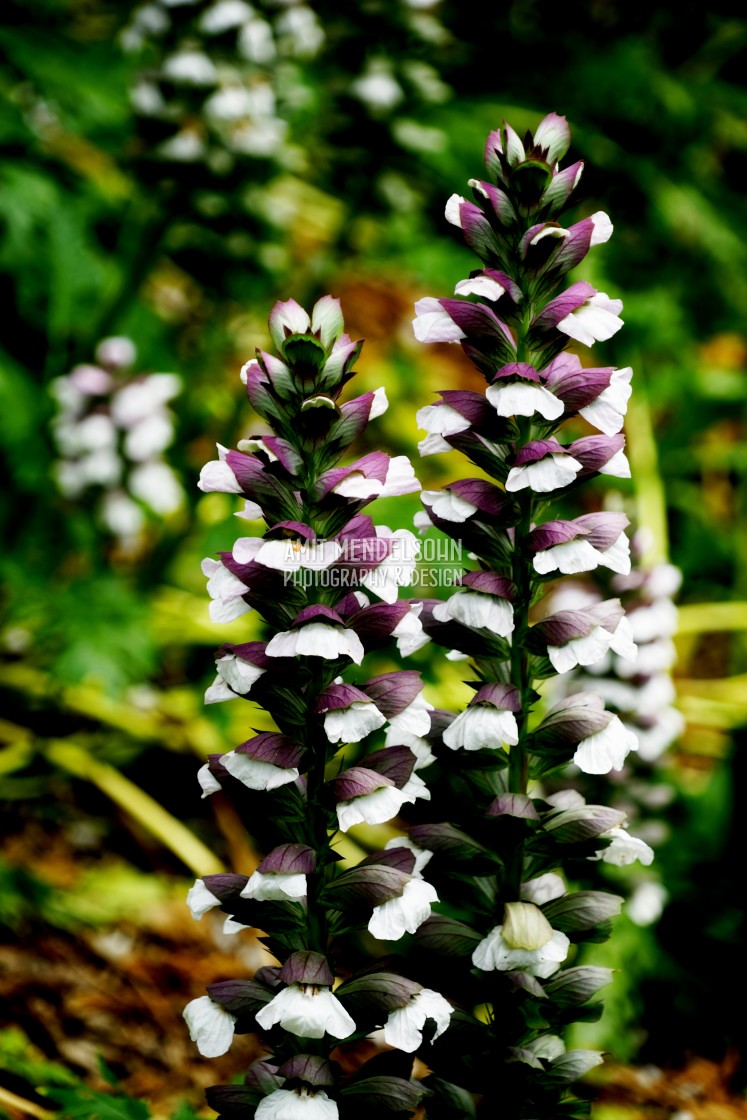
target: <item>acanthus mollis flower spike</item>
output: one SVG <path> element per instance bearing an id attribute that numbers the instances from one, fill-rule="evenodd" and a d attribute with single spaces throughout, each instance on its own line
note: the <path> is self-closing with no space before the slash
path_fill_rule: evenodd
<path id="1" fill-rule="evenodd" d="M 569 509 L 581 484 L 598 476 L 630 477 L 621 431 L 630 393 L 630 368 L 586 367 L 566 347 L 607 341 L 622 327 L 622 303 L 584 281 L 567 283 L 565 276 L 594 246 L 602 246 L 614 232 L 610 218 L 601 209 L 566 227 L 559 218 L 580 179 L 583 163 L 559 166 L 571 140 L 566 120 L 553 112 L 532 133 L 518 134 L 507 121 L 489 135 L 485 150 L 486 180 L 470 179 L 473 201 L 454 194 L 445 214 L 480 260 L 479 267 L 455 287 L 455 299 L 428 297 L 416 304 L 415 336 L 424 341 L 455 341 L 488 382 L 484 396 L 460 390 L 419 411 L 423 455 L 455 449 L 482 470 L 485 480 L 465 479 L 422 492 L 426 515 L 418 515 L 418 528 L 433 526 L 466 548 L 475 567 L 446 598 L 424 600 L 421 616 L 425 630 L 455 658 L 469 657 L 474 697 L 458 714 L 431 712 L 431 730 L 419 740 L 437 754 L 435 805 L 449 803 L 451 824 L 415 825 L 410 840 L 434 853 L 431 865 L 442 899 L 460 913 L 460 921 L 438 914 L 421 932 L 424 947 L 441 949 L 464 961 L 464 974 L 454 971 L 456 996 L 474 981 L 467 960 L 480 970 L 503 972 L 528 1005 L 514 1042 L 500 1004 L 488 1010 L 500 1027 L 500 1042 L 486 1042 L 482 1078 L 456 1036 L 445 1063 L 434 1049 L 433 1073 L 474 1089 L 486 1114 L 502 1112 L 515 1084 L 517 1100 L 543 1099 L 537 1115 L 555 1116 L 574 1107 L 563 1087 L 602 1058 L 596 1054 L 566 1054 L 563 1040 L 528 1023 L 565 1024 L 596 988 L 565 998 L 573 989 L 573 969 L 561 971 L 573 939 L 604 938 L 620 901 L 601 892 L 572 892 L 558 871 L 566 857 L 630 860 L 648 853 L 623 831 L 624 818 L 618 810 L 544 796 L 532 783 L 570 763 L 590 774 L 620 769 L 637 743 L 629 728 L 595 695 L 553 708 L 537 722 L 538 682 L 581 664 L 592 666 L 589 682 L 612 657 L 635 673 L 635 640 L 615 599 L 556 611 L 538 606 L 549 578 L 607 567 L 624 581 L 631 562 L 624 515 Z M 579 417 L 602 433 L 576 439 L 560 434 L 564 422 Z M 453 829 L 460 840 L 448 844 L 437 828 Z M 463 749 L 458 769 L 453 765 L 455 749 Z M 481 883 L 471 898 L 466 882 Z"/>
<path id="2" fill-rule="evenodd" d="M 344 465 L 340 455 L 387 406 L 383 389 L 343 402 L 340 396 L 361 346 L 345 336 L 338 301 L 325 296 L 309 314 L 292 300 L 276 305 L 271 317 L 271 333 L 279 354 L 260 352 L 241 371 L 249 399 L 272 430 L 243 439 L 235 452 L 219 447 L 219 458 L 203 470 L 201 488 L 234 494 L 247 502 L 242 516 L 265 520 L 264 536 L 245 536 L 204 564 L 215 618 L 235 619 L 255 608 L 269 630 L 266 641 L 224 645 L 215 659 L 219 677 L 207 692 L 208 703 L 240 696 L 264 704 L 278 731 L 261 731 L 229 752 L 211 757 L 198 776 L 205 795 L 219 789 L 252 805 L 261 794 L 271 792 L 273 847 L 252 874 L 208 876 L 191 887 L 188 904 L 196 919 L 215 908 L 224 912 L 226 934 L 261 925 L 280 967 L 260 969 L 253 981 L 222 981 L 189 1005 L 184 1015 L 203 1054 L 225 1054 L 235 1032 L 269 1030 L 275 1053 L 267 1062 L 255 1064 L 244 1087 L 214 1086 L 209 1099 L 222 1114 L 238 1107 L 269 1118 L 334 1120 L 339 1101 L 350 1089 L 329 1054 L 339 1041 L 359 1032 L 355 1019 L 334 992 L 333 960 L 348 974 L 347 932 L 368 925 L 373 935 L 394 940 L 424 922 L 437 895 L 421 874 L 429 852 L 401 847 L 375 854 L 343 872 L 331 844 L 336 831 L 363 822 L 383 824 L 430 791 L 414 769 L 421 760 L 406 742 L 363 752 L 359 765 L 340 770 L 339 743 L 360 742 L 387 725 L 387 739 L 431 734 L 431 706 L 422 697 L 418 673 L 385 673 L 361 685 L 343 676 L 362 662 L 366 649 L 395 644 L 405 654 L 429 641 L 420 620 L 423 604 L 397 601 L 398 584 L 413 570 L 420 542 L 407 530 L 378 526 L 359 509 L 375 497 L 403 495 L 421 487 L 407 458 L 372 451 Z M 412 1052 L 429 1017 L 439 1033 L 447 1026 L 451 1007 L 434 991 L 427 990 L 392 1027 Z M 395 1088 L 407 1109 L 422 1095 L 405 1079 L 375 1077 L 361 1082 L 377 1101 Z M 314 1040 L 313 1054 L 299 1053 L 298 1037 Z M 345 899 L 360 901 L 357 927 Z M 373 605 L 361 586 L 385 600 Z M 422 988 L 413 984 L 401 1007 Z M 360 946 L 354 947 L 352 963 L 360 962 Z"/>

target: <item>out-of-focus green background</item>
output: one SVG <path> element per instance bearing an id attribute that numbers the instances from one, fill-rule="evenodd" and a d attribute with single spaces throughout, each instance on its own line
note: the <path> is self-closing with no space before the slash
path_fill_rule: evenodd
<path id="1" fill-rule="evenodd" d="M 212 625 L 198 562 L 239 536 L 232 500 L 195 489 L 201 464 L 255 430 L 237 378 L 240 367 L 266 339 L 266 316 L 275 299 L 293 296 L 306 305 L 328 290 L 341 298 L 350 335 L 367 338 L 359 368 L 362 389 L 385 385 L 392 405 L 378 428 L 387 451 L 417 455 L 415 412 L 440 388 L 478 384 L 458 353 L 414 343 L 410 327 L 414 298 L 448 294 L 475 263 L 442 216 L 445 199 L 480 174 L 484 135 L 506 116 L 520 133 L 553 110 L 570 118 L 573 157 L 587 161 L 576 213 L 610 212 L 616 235 L 578 273 L 625 302 L 625 330 L 600 349 L 601 363 L 635 366 L 635 392 L 627 429 L 634 479 L 619 499 L 649 533 L 647 560 L 670 559 L 683 570 L 676 687 L 688 729 L 652 779 L 668 788 L 657 866 L 670 900 L 659 922 L 642 930 L 624 917 L 606 959 L 622 969 L 605 1017 L 589 1037 L 627 1064 L 606 1078 L 607 1115 L 734 1117 L 745 1076 L 735 1056 L 745 1035 L 743 1008 L 727 998 L 744 980 L 744 892 L 736 813 L 747 739 L 747 495 L 744 404 L 747 394 L 745 175 L 747 171 L 747 26 L 727 4 L 589 2 L 561 7 L 546 0 L 480 5 L 422 0 L 253 0 L 252 6 L 215 1 L 6 0 L 0 18 L 0 246 L 2 318 L 0 413 L 2 551 L 0 555 L 0 794 L 5 804 L 0 869 L 1 1111 L 42 1117 L 51 1103 L 35 1090 L 55 1088 L 69 1115 L 104 1114 L 98 1094 L 118 1084 L 117 1114 L 141 1120 L 147 1099 L 157 1115 L 192 1115 L 205 1085 L 239 1069 L 241 1054 L 210 1063 L 197 1059 L 179 1017 L 182 1004 L 212 980 L 260 963 L 260 948 L 190 923 L 182 898 L 192 876 L 225 867 L 248 870 L 256 857 L 251 836 L 226 802 L 200 802 L 194 776 L 199 759 L 247 737 L 243 703 L 202 708 L 216 644 L 253 636 L 252 624 Z M 162 455 L 184 489 L 184 501 L 166 516 L 136 498 L 143 527 L 119 539 L 101 522 L 101 486 L 61 495 L 51 383 L 93 358 L 97 342 L 110 335 L 130 337 L 138 349 L 133 373 L 174 372 L 184 387 L 170 404 L 176 435 Z M 426 650 L 415 659 L 437 704 L 456 703 L 459 677 Z M 455 455 L 424 460 L 419 476 L 433 487 L 463 469 Z M 374 512 L 394 527 L 409 526 L 418 501 L 406 497 Z"/>

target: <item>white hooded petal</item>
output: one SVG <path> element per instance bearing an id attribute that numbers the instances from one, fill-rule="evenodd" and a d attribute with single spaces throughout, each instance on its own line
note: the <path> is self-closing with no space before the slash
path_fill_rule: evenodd
<path id="1" fill-rule="evenodd" d="M 633 632 L 630 620 L 627 616 L 623 616 L 611 637 L 609 649 L 620 657 L 630 662 L 637 662 L 638 648 L 633 639 Z"/>
<path id="2" fill-rule="evenodd" d="M 338 1120 L 339 1115 L 337 1103 L 329 1098 L 323 1090 L 311 1094 L 302 1088 L 294 1090 L 278 1089 L 261 1099 L 254 1113 L 255 1120 Z"/>
<path id="3" fill-rule="evenodd" d="M 222 929 L 222 931 L 225 936 L 235 936 L 240 932 L 251 927 L 244 924 L 236 920 L 233 915 L 228 915 L 225 919 Z"/>
<path id="4" fill-rule="evenodd" d="M 240 896 L 244 898 L 252 898 L 258 901 L 272 900 L 289 901 L 299 900 L 306 897 L 307 891 L 307 882 L 305 873 L 279 873 L 267 872 L 263 873 L 257 870 L 250 877 Z"/>
<path id="5" fill-rule="evenodd" d="M 630 750 L 637 750 L 637 739 L 634 733 L 628 730 L 617 716 L 612 716 L 606 728 L 580 741 L 572 760 L 585 774 L 607 774 L 611 769 L 621 770 Z"/>
<path id="6" fill-rule="evenodd" d="M 461 712 L 443 734 L 443 742 L 452 749 L 478 750 L 484 748 L 495 748 L 504 743 L 514 745 L 518 743 L 518 729 L 515 716 L 512 712 L 498 709 L 489 704 L 476 704 Z"/>
<path id="7" fill-rule="evenodd" d="M 210 910 L 221 905 L 220 901 L 207 887 L 202 879 L 197 879 L 188 892 L 186 901 L 192 915 L 195 920 L 201 920 L 204 915 Z"/>
<path id="8" fill-rule="evenodd" d="M 268 656 L 291 657 L 298 655 L 317 656 L 330 660 L 335 660 L 341 656 L 349 656 L 359 665 L 364 657 L 364 649 L 356 633 L 351 630 L 321 622 L 311 622 L 300 628 L 276 634 L 268 644 L 265 651 Z"/>
<path id="9" fill-rule="evenodd" d="M 254 610 L 243 599 L 236 597 L 225 599 L 219 598 L 211 601 L 209 605 L 209 616 L 212 622 L 219 624 L 225 624 L 233 621 Z"/>
<path id="10" fill-rule="evenodd" d="M 438 517 L 453 522 L 462 523 L 477 511 L 477 507 L 449 491 L 422 491 L 422 500 L 433 512 Z"/>
<path id="11" fill-rule="evenodd" d="M 414 804 L 417 799 L 431 800 L 431 794 L 424 780 L 420 776 L 413 772 L 401 790 L 403 797 L 404 803 Z M 413 768 L 416 770 L 417 766 Z"/>
<path id="12" fill-rule="evenodd" d="M 210 770 L 209 766 L 206 762 L 198 771 L 197 776 L 198 782 L 202 790 L 202 799 L 222 789 L 220 782 L 215 777 Z"/>
<path id="13" fill-rule="evenodd" d="M 325 732 L 331 743 L 345 742 L 350 743 L 358 742 L 374 731 L 383 726 L 387 721 L 373 702 L 354 701 L 348 708 L 330 711 L 325 714 L 324 721 Z"/>
<path id="14" fill-rule="evenodd" d="M 622 301 L 609 298 L 606 293 L 598 292 L 578 308 L 562 319 L 557 325 L 558 330 L 584 345 L 591 346 L 596 341 L 605 341 L 612 337 L 623 325 L 623 321 L 618 317 L 622 307 Z"/>
<path id="15" fill-rule="evenodd" d="M 598 473 L 612 477 L 625 478 L 631 478 L 631 470 L 629 462 L 623 450 L 619 450 L 604 465 L 600 467 Z"/>
<path id="16" fill-rule="evenodd" d="M 198 488 L 204 492 L 211 492 L 234 493 L 239 494 L 243 493 L 242 487 L 228 464 L 221 460 L 214 460 L 209 462 L 201 469 Z"/>
<path id="17" fill-rule="evenodd" d="M 249 500 L 245 500 L 242 510 L 235 512 L 233 516 L 248 520 L 258 520 L 262 518 L 263 514 L 261 506 Z"/>
<path id="18" fill-rule="evenodd" d="M 222 702 L 234 699 L 236 699 L 236 692 L 230 688 L 220 675 L 217 675 L 214 682 L 209 686 L 204 695 L 204 703 L 209 704 Z"/>
<path id="19" fill-rule="evenodd" d="M 446 203 L 444 213 L 447 221 L 458 228 L 461 228 L 460 206 L 467 201 L 464 197 L 455 193 L 450 196 Z"/>
<path id="20" fill-rule="evenodd" d="M 383 484 L 379 479 L 368 478 L 362 472 L 353 471 L 332 488 L 332 492 L 340 496 L 358 500 L 369 500 L 382 494 L 383 490 Z"/>
<path id="21" fill-rule="evenodd" d="M 473 952 L 472 961 L 475 966 L 485 971 L 497 970 L 502 971 L 522 970 L 541 978 L 547 978 L 558 970 L 561 962 L 566 958 L 570 945 L 569 937 L 559 931 L 553 931 L 552 937 L 540 948 L 530 950 L 510 947 L 501 937 L 503 926 L 499 924 L 478 945 Z"/>
<path id="22" fill-rule="evenodd" d="M 609 837 L 611 841 L 610 845 L 596 853 L 596 857 L 607 863 L 619 866 L 627 866 L 637 861 L 647 867 L 654 861 L 654 851 L 646 842 L 639 838 L 632 836 L 623 828 L 615 828 L 604 834 L 601 838 Z"/>
<path id="23" fill-rule="evenodd" d="M 599 211 L 594 213 L 591 217 L 593 224 L 593 230 L 590 243 L 591 247 L 607 242 L 610 238 L 614 228 L 609 216 L 603 211 Z"/>
<path id="24" fill-rule="evenodd" d="M 563 415 L 564 403 L 544 386 L 519 382 L 511 382 L 506 384 L 493 384 L 486 390 L 486 397 L 496 410 L 499 416 L 506 417 L 516 416 L 531 417 L 538 414 L 548 420 L 554 420 Z"/>
<path id="25" fill-rule="evenodd" d="M 575 574 L 595 570 L 600 562 L 600 553 L 586 540 L 578 538 L 536 553 L 533 559 L 533 565 L 538 574 L 548 574 L 555 571 L 559 571 L 563 574 Z"/>
<path id="26" fill-rule="evenodd" d="M 431 639 L 425 632 L 419 617 L 422 610 L 422 604 L 412 604 L 409 610 L 397 624 L 390 635 L 396 639 L 397 647 L 401 656 L 408 656 L 429 643 Z"/>
<path id="27" fill-rule="evenodd" d="M 486 593 L 466 589 L 458 591 L 447 600 L 434 608 L 433 615 L 438 621 L 446 622 L 453 619 L 472 629 L 486 629 L 497 635 L 506 637 L 514 631 L 513 605 L 508 601 Z"/>
<path id="28" fill-rule="evenodd" d="M 396 816 L 405 800 L 403 791 L 394 786 L 384 786 L 371 793 L 337 803 L 336 809 L 340 831 L 345 832 L 355 824 L 382 824 Z"/>
<path id="29" fill-rule="evenodd" d="M 220 678 L 232 688 L 234 692 L 244 695 L 249 693 L 253 685 L 266 671 L 250 662 L 242 659 L 231 653 L 229 653 L 217 659 L 216 666 Z"/>
<path id="30" fill-rule="evenodd" d="M 591 424 L 606 435 L 616 435 L 622 428 L 632 390 L 631 384 L 632 368 L 627 367 L 613 371 L 609 385 L 590 404 L 579 410 L 580 414 Z"/>
<path id="31" fill-rule="evenodd" d="M 413 842 L 408 836 L 403 835 L 394 837 L 385 843 L 385 850 L 390 850 L 396 848 L 405 848 L 413 853 L 415 857 L 415 863 L 411 873 L 414 878 L 422 878 L 422 872 L 425 867 L 430 861 L 434 853 L 430 850 L 422 848 Z"/>
<path id="32" fill-rule="evenodd" d="M 220 761 L 229 774 L 251 789 L 262 791 L 271 790 L 294 781 L 300 776 L 297 768 L 283 768 L 268 762 L 251 758 L 246 754 L 232 751 L 220 757 Z"/>
<path id="33" fill-rule="evenodd" d="M 407 456 L 395 456 L 390 461 L 381 495 L 382 497 L 397 496 L 418 491 L 422 488 L 419 481 L 415 476 L 414 467 Z"/>
<path id="34" fill-rule="evenodd" d="M 567 892 L 567 887 L 562 877 L 554 872 L 548 872 L 522 883 L 520 893 L 521 900 L 530 902 L 539 907 L 550 901 L 564 896 Z"/>
<path id="35" fill-rule="evenodd" d="M 322 570 L 337 562 L 343 549 L 337 541 L 324 541 L 317 544 L 305 542 L 302 544 L 289 540 L 260 541 L 260 547 L 253 558 L 265 567 L 284 572 L 293 572 L 302 569 Z M 240 541 L 234 548 L 234 559 L 240 562 L 249 562 L 239 559 L 236 549 Z"/>
<path id="36" fill-rule="evenodd" d="M 453 1008 L 443 996 L 431 989 L 422 988 L 406 1005 L 391 1012 L 384 1027 L 384 1038 L 387 1043 L 406 1053 L 413 1053 L 423 1042 L 423 1029 L 427 1019 L 433 1019 L 437 1026 L 433 1040 L 439 1037 L 448 1028 Z"/>
<path id="37" fill-rule="evenodd" d="M 406 932 L 414 934 L 421 924 L 431 915 L 431 903 L 438 901 L 438 896 L 435 887 L 421 879 L 412 878 L 406 884 L 402 895 L 387 901 L 375 907 L 368 925 L 369 932 L 375 937 L 381 940 L 399 940 Z"/>
<path id="38" fill-rule="evenodd" d="M 249 564 L 255 560 L 259 551 L 266 542 L 260 537 L 243 537 L 238 539 L 234 544 L 232 551 L 233 559 L 240 564 Z"/>
<path id="39" fill-rule="evenodd" d="M 236 1018 L 207 996 L 203 996 L 191 1001 L 185 1008 L 183 1014 L 189 1030 L 191 1040 L 196 1043 L 200 1054 L 205 1057 L 212 1058 L 225 1054 L 229 1049 L 233 1040 Z"/>
<path id="40" fill-rule="evenodd" d="M 416 418 L 418 427 L 432 435 L 451 435 L 467 430 L 470 426 L 470 422 L 463 415 L 453 408 L 445 404 L 425 406 L 417 411 Z M 448 444 L 447 449 L 452 449 Z"/>
<path id="41" fill-rule="evenodd" d="M 630 548 L 630 541 L 625 532 L 621 532 L 615 542 L 606 550 L 599 552 L 600 562 L 603 566 L 619 574 L 625 575 L 629 574 L 631 569 Z"/>
<path id="42" fill-rule="evenodd" d="M 413 330 L 416 339 L 421 342 L 457 342 L 466 337 L 465 333 L 461 329 L 444 309 L 438 300 L 432 297 L 425 297 L 415 303 L 416 317 L 413 321 Z"/>
<path id="43" fill-rule="evenodd" d="M 466 296 L 475 295 L 495 301 L 507 290 L 493 278 L 483 275 L 478 276 L 462 280 L 457 283 L 454 290 L 456 295 Z"/>
<path id="44" fill-rule="evenodd" d="M 335 995 L 327 988 L 319 988 L 309 985 L 292 984 L 280 992 L 256 1014 L 255 1018 L 261 1027 L 267 1031 L 278 1022 L 286 1030 L 302 1038 L 322 1038 L 326 1032 L 339 1039 L 347 1037 L 356 1030 L 356 1024 Z"/>
<path id="45" fill-rule="evenodd" d="M 427 702 L 420 692 L 404 710 L 390 720 L 386 735 L 409 734 L 421 737 L 427 735 L 431 726 L 431 720 L 430 713 L 433 709 L 433 705 Z"/>
<path id="46" fill-rule="evenodd" d="M 506 481 L 505 487 L 508 492 L 516 492 L 528 488 L 538 493 L 548 493 L 571 484 L 574 480 L 576 475 L 582 468 L 582 464 L 567 453 L 553 453 L 535 462 L 511 468 Z"/>
<path id="47" fill-rule="evenodd" d="M 377 418 L 382 415 L 387 411 L 389 404 L 385 388 L 381 387 L 374 390 L 374 396 L 368 418 L 370 421 Z"/>
<path id="48" fill-rule="evenodd" d="M 567 672 L 578 665 L 589 666 L 603 658 L 610 648 L 612 636 L 603 626 L 594 626 L 588 635 L 570 640 L 560 647 L 548 645 L 548 656 L 553 666 L 559 674 Z"/>
<path id="49" fill-rule="evenodd" d="M 628 613 L 633 640 L 638 643 L 650 642 L 656 639 L 670 637 L 677 632 L 678 622 L 678 614 L 676 606 L 668 599 L 662 598 L 648 605 L 638 607 Z"/>

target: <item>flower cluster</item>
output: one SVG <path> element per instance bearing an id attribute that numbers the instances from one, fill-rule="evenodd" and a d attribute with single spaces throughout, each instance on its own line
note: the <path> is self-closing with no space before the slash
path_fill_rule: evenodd
<path id="1" fill-rule="evenodd" d="M 623 807 L 635 830 L 654 844 L 666 838 L 667 829 L 659 814 L 675 794 L 659 761 L 684 729 L 684 717 L 675 705 L 675 689 L 671 674 L 676 651 L 672 640 L 677 624 L 677 612 L 673 600 L 681 581 L 681 572 L 670 563 L 644 563 L 646 533 L 638 530 L 631 541 L 632 568 L 628 574 L 601 571 L 558 587 L 552 598 L 554 609 L 585 609 L 598 603 L 610 592 L 618 594 L 626 610 L 639 653 L 634 664 L 611 654 L 594 665 L 557 679 L 558 695 L 568 696 L 593 689 L 638 739 L 639 750 L 627 758 L 624 771 L 613 774 L 613 803 Z M 643 873 L 635 872 L 631 880 L 632 891 L 625 911 L 638 924 L 647 925 L 659 918 L 668 894 L 653 870 Z M 635 862 L 648 866 L 654 855 L 642 839 L 625 834 L 616 838 L 600 855 L 603 862 L 622 867 Z M 585 794 L 596 796 L 593 778 L 585 779 Z"/>
<path id="2" fill-rule="evenodd" d="M 639 748 L 636 735 L 591 687 L 558 701 L 537 720 L 538 684 L 579 668 L 590 671 L 610 656 L 624 666 L 636 662 L 635 634 L 618 597 L 553 610 L 542 595 L 561 576 L 606 569 L 622 580 L 631 572 L 626 516 L 600 510 L 569 519 L 567 498 L 588 480 L 630 477 L 621 431 L 631 388 L 631 369 L 587 365 L 567 346 L 582 348 L 610 338 L 622 327 L 622 302 L 582 281 L 565 286 L 567 273 L 613 233 L 610 219 L 600 211 L 567 227 L 558 220 L 582 177 L 582 163 L 560 168 L 571 139 L 565 119 L 552 113 L 522 140 L 508 124 L 489 134 L 485 151 L 486 179 L 471 179 L 472 200 L 454 194 L 446 204 L 446 217 L 480 259 L 480 267 L 456 285 L 454 298 L 422 298 L 415 306 L 414 334 L 421 342 L 458 344 L 487 381 L 487 391 L 448 390 L 418 413 L 424 456 L 458 449 L 481 473 L 422 495 L 426 510 L 417 520 L 460 542 L 478 561 L 449 599 L 424 602 L 421 618 L 428 634 L 455 658 L 471 659 L 473 696 L 463 713 L 441 713 L 427 738 L 440 770 L 430 784 L 450 819 L 411 828 L 410 841 L 433 856 L 427 870 L 442 899 L 458 907 L 460 920 L 436 914 L 417 933 L 423 951 L 462 959 L 451 976 L 470 1023 L 435 1047 L 431 1064 L 443 1096 L 466 1090 L 480 1095 L 485 1116 L 542 1117 L 583 1114 L 567 1095 L 569 1084 L 603 1059 L 596 1052 L 566 1051 L 561 1036 L 566 1023 L 598 1013 L 584 1005 L 611 978 L 607 969 L 569 965 L 575 942 L 604 939 L 622 900 L 603 891 L 570 891 L 561 867 L 573 876 L 571 861 L 615 857 L 650 862 L 651 850 L 626 832 L 624 812 L 586 802 L 572 790 L 549 795 L 541 780 L 571 763 L 590 775 L 621 769 L 629 752 Z M 477 1004 L 486 1006 L 485 1015 L 468 1017 Z"/>
<path id="3" fill-rule="evenodd" d="M 217 676 L 205 695 L 209 704 L 242 697 L 266 708 L 278 730 L 258 733 L 222 755 L 211 756 L 198 775 L 205 796 L 222 789 L 243 804 L 269 836 L 268 853 L 252 874 L 207 875 L 190 889 L 188 903 L 196 920 L 214 908 L 223 911 L 227 934 L 253 926 L 269 932 L 264 942 L 279 963 L 260 969 L 254 978 L 215 983 L 184 1010 L 192 1037 L 206 1057 L 226 1053 L 236 1032 L 264 1031 L 273 1055 L 252 1066 L 243 1086 L 215 1086 L 208 1095 L 218 1113 L 331 1120 L 347 1098 L 350 1109 L 362 1093 L 384 1110 L 405 1111 L 416 1105 L 424 1090 L 401 1075 L 390 1076 L 363 1068 L 347 1083 L 330 1055 L 337 1043 L 383 1027 L 385 1041 L 408 1054 L 422 1046 L 425 1026 L 434 1038 L 447 1029 L 453 1008 L 438 992 L 388 968 L 361 967 L 359 948 L 354 971 L 344 957 L 348 935 L 364 930 L 381 941 L 394 943 L 426 922 L 438 894 L 422 875 L 417 852 L 402 839 L 346 868 L 334 848 L 334 837 L 359 825 L 390 822 L 404 806 L 430 795 L 418 771 L 426 761 L 408 745 L 408 737 L 431 733 L 431 707 L 423 698 L 419 673 L 407 670 L 368 677 L 361 665 L 368 651 L 395 642 L 403 653 L 427 643 L 417 608 L 396 597 L 416 551 L 415 535 L 376 525 L 364 510 L 376 497 L 420 490 L 410 462 L 375 451 L 341 466 L 342 454 L 388 406 L 383 389 L 340 401 L 362 345 L 344 334 L 339 302 L 328 295 L 317 302 L 310 316 L 293 300 L 275 305 L 268 322 L 276 353 L 260 351 L 240 371 L 248 397 L 264 428 L 203 467 L 199 488 L 243 497 L 242 519 L 266 524 L 264 535 L 241 536 L 230 550 L 203 562 L 214 621 L 229 621 L 256 610 L 265 622 L 267 640 L 223 645 L 216 655 Z"/>
<path id="4" fill-rule="evenodd" d="M 174 5 L 167 0 L 154 0 L 137 8 L 121 39 L 126 49 L 136 52 L 149 45 L 155 56 L 152 66 L 144 70 L 132 91 L 132 104 L 142 123 L 144 137 L 157 160 L 174 165 L 200 163 L 217 175 L 225 175 L 236 158 L 272 159 L 280 153 L 288 126 L 279 111 L 275 70 L 282 72 L 296 60 L 315 57 L 324 42 L 324 32 L 312 8 L 304 2 L 269 6 L 266 12 L 242 0 L 221 0 Z"/>
<path id="5" fill-rule="evenodd" d="M 125 545 L 134 542 L 145 525 L 147 512 L 163 516 L 177 511 L 184 497 L 179 481 L 162 456 L 174 437 L 174 420 L 167 403 L 181 392 L 181 380 L 172 373 L 132 374 L 137 352 L 129 338 L 115 337 L 102 340 L 96 349 L 95 364 L 81 364 L 49 386 L 59 406 L 51 428 L 60 456 L 55 465 L 55 479 L 64 496 L 77 500 L 86 490 L 102 489 L 98 513 L 106 528 Z"/>

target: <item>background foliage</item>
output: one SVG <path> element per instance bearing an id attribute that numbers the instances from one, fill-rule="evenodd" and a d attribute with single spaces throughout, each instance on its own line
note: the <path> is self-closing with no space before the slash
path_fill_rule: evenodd
<path id="1" fill-rule="evenodd" d="M 340 296 L 351 334 L 368 338 L 360 366 L 366 389 L 385 383 L 392 406 L 384 421 L 389 450 L 412 454 L 417 437 L 414 412 L 444 386 L 473 385 L 471 368 L 449 348 L 417 348 L 409 327 L 413 299 L 448 292 L 470 266 L 442 217 L 445 198 L 480 172 L 483 138 L 505 115 L 520 132 L 552 109 L 570 118 L 574 157 L 587 160 L 580 213 L 608 210 L 617 229 L 606 251 L 586 260 L 584 278 L 624 300 L 626 330 L 604 350 L 606 360 L 636 368 L 635 393 L 627 430 L 635 483 L 620 499 L 651 532 L 650 561 L 669 556 L 684 571 L 677 684 L 688 731 L 657 777 L 673 790 L 657 860 L 671 900 L 659 924 L 642 930 L 623 918 L 613 945 L 624 970 L 605 1019 L 587 1036 L 619 1057 L 675 1068 L 698 1057 L 718 1064 L 697 1066 L 703 1092 L 727 1101 L 745 1082 L 732 1057 L 745 1037 L 742 1009 L 723 1010 L 720 988 L 744 980 L 736 818 L 747 721 L 747 563 L 745 422 L 747 289 L 744 178 L 747 155 L 747 96 L 743 84 L 747 28 L 728 5 L 663 4 L 641 8 L 614 0 L 594 0 L 559 11 L 546 0 L 519 0 L 501 7 L 380 0 L 312 4 L 325 39 L 313 50 L 246 61 L 249 84 L 272 87 L 283 139 L 272 151 L 176 164 L 160 157 L 153 121 L 132 103 L 132 90 L 176 47 L 158 36 L 131 43 L 135 6 L 101 0 L 7 0 L 0 25 L 0 208 L 3 323 L 0 351 L 0 443 L 3 459 L 0 627 L 0 793 L 6 805 L 0 867 L 0 979 L 9 1020 L 0 1040 L 3 1092 L 77 1116 L 112 1112 L 94 1097 L 115 1080 L 164 1115 L 183 1099 L 201 1108 L 200 1088 L 221 1074 L 196 1058 L 178 1016 L 189 990 L 262 960 L 257 946 L 231 943 L 185 918 L 183 895 L 190 874 L 252 865 L 257 853 L 227 804 L 206 810 L 194 781 L 196 759 L 241 735 L 237 713 L 201 708 L 214 644 L 249 633 L 243 621 L 217 629 L 208 618 L 198 560 L 232 541 L 228 500 L 195 490 L 197 474 L 216 440 L 231 444 L 253 431 L 236 373 L 264 336 L 271 303 L 292 295 L 305 305 L 327 289 Z M 185 508 L 149 524 L 136 546 L 124 548 L 102 530 L 90 499 L 65 500 L 53 483 L 52 382 L 110 334 L 127 334 L 138 345 L 138 369 L 176 371 L 184 382 L 169 460 L 189 496 Z M 621 1075 L 607 1094 L 669 1114 L 681 1106 L 675 1077 L 648 1088 Z M 458 672 L 433 663 L 426 649 L 417 662 L 441 707 L 461 696 Z M 418 507 L 400 498 L 381 514 L 396 528 Z M 425 485 L 454 475 L 435 456 L 421 465 Z M 191 89 L 184 118 L 199 129 L 201 106 Z M 278 5 L 254 5 L 264 21 L 277 28 Z M 144 1116 L 134 1099 L 116 1114 Z M 186 5 L 164 5 L 178 25 Z M 35 1091 L 56 1086 L 55 1104 Z"/>

